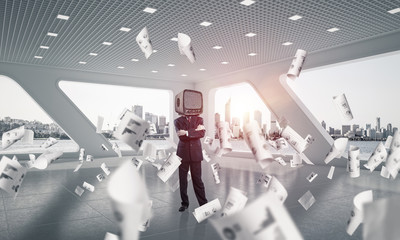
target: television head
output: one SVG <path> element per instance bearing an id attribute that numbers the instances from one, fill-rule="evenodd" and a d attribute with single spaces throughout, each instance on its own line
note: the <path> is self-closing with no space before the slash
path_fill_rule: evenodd
<path id="1" fill-rule="evenodd" d="M 198 115 L 202 113 L 203 111 L 203 102 L 202 93 L 198 91 L 186 89 L 185 90 L 179 93 L 175 96 L 175 110 L 178 114 L 183 115 Z"/>

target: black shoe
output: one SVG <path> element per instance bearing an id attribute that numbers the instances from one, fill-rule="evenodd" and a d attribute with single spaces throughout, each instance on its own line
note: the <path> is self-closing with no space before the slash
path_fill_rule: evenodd
<path id="1" fill-rule="evenodd" d="M 187 206 L 182 205 L 179 209 L 178 211 L 181 212 L 183 212 L 189 207 Z"/>

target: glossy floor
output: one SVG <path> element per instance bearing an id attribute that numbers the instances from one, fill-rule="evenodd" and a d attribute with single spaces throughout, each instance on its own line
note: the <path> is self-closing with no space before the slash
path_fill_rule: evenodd
<path id="1" fill-rule="evenodd" d="M 3 191 L 0 200 L 0 239 L 8 240 L 68 239 L 103 240 L 106 232 L 118 233 L 118 228 L 115 222 L 106 190 L 107 180 L 99 183 L 95 176 L 101 172 L 100 165 L 104 161 L 114 169 L 120 164 L 121 159 L 99 159 L 94 162 L 85 163 L 84 167 L 76 173 L 72 173 L 77 162 L 54 163 L 46 170 L 42 171 L 32 170 L 28 172 L 19 194 L 15 200 Z M 372 172 L 362 171 L 361 177 L 352 180 L 343 168 L 336 168 L 333 179 L 326 179 L 330 166 L 305 166 L 294 168 L 275 165 L 266 171 L 276 176 L 286 188 L 289 194 L 285 204 L 301 233 L 305 239 L 362 239 L 362 224 L 356 231 L 353 236 L 348 236 L 345 231 L 347 221 L 350 215 L 353 197 L 361 191 L 372 189 L 374 193 L 374 199 L 400 195 L 399 182 L 385 179 L 379 176 L 379 172 Z M 220 239 L 208 220 L 198 224 L 191 213 L 198 205 L 194 195 L 191 183 L 188 190 L 191 203 L 188 210 L 183 213 L 177 211 L 180 205 L 180 199 L 179 192 L 171 192 L 167 186 L 156 177 L 156 169 L 151 164 L 147 163 L 142 166 L 141 173 L 144 177 L 153 203 L 153 216 L 149 229 L 140 235 L 140 239 Z M 250 202 L 265 191 L 264 187 L 256 182 L 262 172 L 250 159 L 223 158 L 221 162 L 222 168 L 220 172 L 221 184 L 215 185 L 208 162 L 203 162 L 203 177 L 205 184 L 208 201 L 218 198 L 223 204 L 231 186 L 247 192 Z M 297 201 L 308 189 L 315 196 L 316 202 L 307 212 Z M 77 185 L 82 185 L 84 180 L 96 186 L 96 190 L 92 193 L 87 191 L 80 197 L 75 194 L 74 190 Z M 311 184 L 306 179 L 307 175 L 313 171 L 319 175 Z"/>

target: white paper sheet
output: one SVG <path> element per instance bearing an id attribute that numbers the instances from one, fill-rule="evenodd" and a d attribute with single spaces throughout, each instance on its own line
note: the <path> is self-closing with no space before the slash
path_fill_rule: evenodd
<path id="1" fill-rule="evenodd" d="M 330 150 L 330 152 L 328 152 L 324 161 L 327 164 L 335 158 L 340 158 L 345 151 L 347 146 L 348 140 L 348 138 L 339 138 L 335 140 Z"/>
<path id="2" fill-rule="evenodd" d="M 80 148 L 79 159 L 79 161 L 83 161 L 84 160 L 85 150 L 84 148 Z"/>
<path id="3" fill-rule="evenodd" d="M 301 165 L 302 165 L 302 159 L 300 155 L 296 153 L 292 156 L 294 157 L 290 160 L 290 166 L 293 167 L 297 167 Z"/>
<path id="4" fill-rule="evenodd" d="M 46 140 L 46 141 L 42 143 L 40 147 L 43 148 L 49 148 L 49 147 L 54 145 L 59 142 L 58 141 L 58 140 L 54 138 L 50 137 Z"/>
<path id="5" fill-rule="evenodd" d="M 307 177 L 306 179 L 311 183 L 318 175 L 317 173 L 311 172 Z"/>
<path id="6" fill-rule="evenodd" d="M 212 137 L 206 136 L 204 139 L 203 143 L 208 145 L 212 145 L 214 139 L 210 138 Z"/>
<path id="7" fill-rule="evenodd" d="M 288 144 L 286 140 L 283 138 L 279 138 L 274 141 L 275 142 L 275 146 L 278 151 L 285 149 L 289 148 L 288 147 Z"/>
<path id="8" fill-rule="evenodd" d="M 86 157 L 86 161 L 89 162 L 93 162 L 94 159 L 92 155 L 87 155 Z"/>
<path id="9" fill-rule="evenodd" d="M 263 183 L 263 186 L 267 188 L 267 192 L 271 192 L 278 200 L 280 202 L 283 204 L 286 199 L 288 195 L 287 191 L 285 188 L 279 181 L 276 177 L 268 174 L 262 174 L 260 178 L 258 179 L 257 183 Z"/>
<path id="10" fill-rule="evenodd" d="M 229 216 L 222 218 L 215 219 L 211 218 L 210 221 L 222 240 L 231 240 L 235 239 L 240 240 L 264 240 L 268 239 L 279 240 L 284 239 L 297 240 L 301 240 L 303 239 L 300 233 L 285 207 L 277 201 L 275 197 L 270 192 L 262 195 L 254 201 L 247 205 L 243 210 Z"/>
<path id="11" fill-rule="evenodd" d="M 12 195 L 15 199 L 26 174 L 27 170 L 26 168 L 21 165 L 20 164 L 16 158 L 10 159 L 8 157 L 4 156 L 1 158 L 0 165 L 0 188 L 7 192 L 8 194 Z"/>
<path id="12" fill-rule="evenodd" d="M 329 172 L 327 176 L 328 179 L 332 179 L 334 173 L 335 167 L 333 166 L 331 166 Z"/>
<path id="13" fill-rule="evenodd" d="M 157 159 L 160 160 L 165 160 L 168 156 L 167 150 L 165 149 L 157 149 Z M 175 149 L 174 151 L 176 151 Z"/>
<path id="14" fill-rule="evenodd" d="M 118 235 L 117 235 L 107 232 L 105 236 L 104 240 L 119 240 L 119 239 Z"/>
<path id="15" fill-rule="evenodd" d="M 265 140 L 258 124 L 256 121 L 250 121 L 249 123 L 244 125 L 243 132 L 245 140 L 248 146 L 251 150 L 257 162 L 263 169 L 267 167 L 274 161 L 274 157 L 272 155 L 270 151 L 270 147 L 269 143 Z"/>
<path id="16" fill-rule="evenodd" d="M 384 145 L 386 149 L 387 148 L 390 148 L 393 138 L 392 136 L 388 136 L 386 140 Z"/>
<path id="17" fill-rule="evenodd" d="M 145 232 L 150 226 L 151 215 L 150 217 L 149 215 L 149 218 L 140 225 L 139 224 L 138 230 L 141 232 Z M 146 204 L 147 211 L 151 211 L 152 205 L 153 205 L 153 201 L 151 200 L 150 199 L 147 205 Z"/>
<path id="18" fill-rule="evenodd" d="M 62 151 L 54 150 L 46 150 L 45 152 L 38 157 L 32 167 L 34 167 L 38 169 L 46 169 L 48 166 L 50 164 L 61 157 L 63 154 L 63 152 Z"/>
<path id="19" fill-rule="evenodd" d="M 282 157 L 279 157 L 275 158 L 275 162 L 276 160 L 280 165 L 284 166 L 288 165 L 287 164 L 283 159 Z"/>
<path id="20" fill-rule="evenodd" d="M 104 174 L 100 173 L 101 174 L 96 175 L 97 180 L 100 182 L 102 182 L 105 178 Z"/>
<path id="21" fill-rule="evenodd" d="M 392 152 L 396 150 L 396 149 L 400 149 L 400 131 L 398 130 L 394 133 L 390 146 L 390 152 Z"/>
<path id="22" fill-rule="evenodd" d="M 312 206 L 315 202 L 316 201 L 314 197 L 310 191 L 308 191 L 299 199 L 298 200 L 298 201 L 303 207 L 306 211 Z"/>
<path id="23" fill-rule="evenodd" d="M 111 174 L 109 173 L 111 173 L 109 168 L 108 167 L 105 163 L 102 163 L 101 166 L 101 168 L 107 176 Z"/>
<path id="24" fill-rule="evenodd" d="M 151 209 L 147 207 L 150 200 L 148 196 L 146 186 L 132 161 L 128 160 L 121 165 L 112 175 L 109 180 L 107 189 L 110 197 L 115 217 L 121 232 L 121 240 L 137 240 L 139 237 L 139 233 L 138 228 L 151 217 Z"/>
<path id="25" fill-rule="evenodd" d="M 181 163 L 181 158 L 175 154 L 177 153 L 175 152 L 173 153 L 172 153 L 164 163 L 161 168 L 157 173 L 157 176 L 165 183 L 178 168 Z"/>
<path id="26" fill-rule="evenodd" d="M 225 217 L 233 214 L 237 212 L 238 212 L 244 208 L 246 204 L 248 199 L 245 192 L 242 191 L 233 187 L 230 187 L 230 190 L 224 205 L 221 212 L 221 217 Z"/>
<path id="27" fill-rule="evenodd" d="M 16 142 L 24 137 L 25 131 L 24 126 L 21 126 L 19 127 L 3 133 L 2 136 L 2 148 L 3 150 L 7 148 Z"/>
<path id="28" fill-rule="evenodd" d="M 190 62 L 193 63 L 194 63 L 196 59 L 193 47 L 192 48 L 192 43 L 191 38 L 187 35 L 182 33 L 178 33 L 178 47 L 181 55 L 186 55 Z"/>
<path id="29" fill-rule="evenodd" d="M 199 223 L 212 216 L 218 211 L 221 210 L 221 206 L 220 202 L 218 198 L 215 199 L 199 207 L 194 210 L 193 214 L 197 221 Z"/>
<path id="30" fill-rule="evenodd" d="M 149 142 L 145 142 L 143 148 L 143 156 L 145 159 L 151 161 L 149 162 L 154 162 L 157 158 L 157 147 L 153 144 Z"/>
<path id="31" fill-rule="evenodd" d="M 346 97 L 345 94 L 340 94 L 342 95 L 334 96 L 333 99 L 334 103 L 337 109 L 344 120 L 349 121 L 353 119 L 353 115 L 349 105 Z M 345 134 L 344 132 L 343 134 Z"/>
<path id="32" fill-rule="evenodd" d="M 25 130 L 23 138 L 22 137 L 21 142 L 28 144 L 32 144 L 31 145 L 33 144 L 34 136 L 34 132 L 31 130 Z"/>
<path id="33" fill-rule="evenodd" d="M 97 133 L 101 134 L 102 132 L 103 125 L 104 119 L 104 117 L 102 116 L 98 116 L 97 121 L 96 129 L 96 133 Z"/>
<path id="34" fill-rule="evenodd" d="M 134 156 L 131 160 L 136 167 L 137 170 L 139 170 L 143 163 L 143 161 L 135 157 Z"/>
<path id="35" fill-rule="evenodd" d="M 138 35 L 137 34 L 136 41 L 139 46 L 141 50 L 145 55 L 146 59 L 148 59 L 153 52 L 153 50 L 150 38 L 148 32 L 147 27 L 144 27 Z"/>
<path id="36" fill-rule="evenodd" d="M 122 154 L 118 144 L 114 142 L 112 145 L 112 149 L 117 153 L 118 157 L 120 157 L 121 159 L 122 155 Z"/>
<path id="37" fill-rule="evenodd" d="M 387 172 L 387 168 L 384 166 L 382 166 L 380 174 L 382 177 L 389 179 L 390 178 L 390 174 L 388 170 Z"/>
<path id="38" fill-rule="evenodd" d="M 375 168 L 379 166 L 382 162 L 386 161 L 387 156 L 387 152 L 382 142 L 380 142 L 377 146 L 372 154 L 369 159 L 366 165 L 365 163 L 364 166 L 372 172 L 373 172 Z"/>
<path id="39" fill-rule="evenodd" d="M 219 172 L 220 168 L 221 170 L 219 163 L 214 163 L 210 165 L 212 170 L 213 177 L 216 184 L 219 184 L 220 183 Z"/>
<path id="40" fill-rule="evenodd" d="M 291 79 L 291 80 L 295 80 L 299 75 L 300 73 L 306 57 L 306 51 L 301 49 L 297 49 L 294 59 L 293 59 L 289 69 L 287 73 L 287 77 Z"/>
<path id="41" fill-rule="evenodd" d="M 205 149 L 202 150 L 203 158 L 203 159 L 207 161 L 208 162 L 212 161 L 211 160 L 211 159 L 208 155 Z"/>
<path id="42" fill-rule="evenodd" d="M 395 179 L 397 175 L 400 168 L 400 149 L 396 149 L 393 151 L 391 151 L 391 153 L 388 157 L 386 163 L 386 168 L 387 170 L 394 179 Z"/>
<path id="43" fill-rule="evenodd" d="M 103 144 L 102 143 L 101 147 L 103 151 L 109 151 L 107 147 Z"/>
<path id="44" fill-rule="evenodd" d="M 82 196 L 83 192 L 84 194 L 84 189 L 79 186 L 78 185 L 75 189 L 75 193 L 79 196 Z"/>
<path id="45" fill-rule="evenodd" d="M 351 178 L 356 178 L 360 176 L 360 159 L 359 157 L 360 153 L 360 148 L 352 145 L 351 144 L 348 153 L 348 155 L 347 168 Z"/>
<path id="46" fill-rule="evenodd" d="M 87 190 L 91 192 L 94 192 L 95 188 L 94 186 L 84 181 L 83 185 L 83 189 L 84 188 Z"/>
<path id="47" fill-rule="evenodd" d="M 78 170 L 82 167 L 83 163 L 79 163 L 76 167 L 73 172 L 75 172 L 80 171 Z"/>
<path id="48" fill-rule="evenodd" d="M 232 145 L 230 141 L 231 137 L 231 132 L 229 126 L 229 124 L 230 123 L 221 121 L 218 125 L 218 132 L 220 144 L 219 150 L 217 155 L 220 157 L 223 155 L 232 151 Z"/>
<path id="49" fill-rule="evenodd" d="M 363 221 L 363 205 L 366 203 L 372 202 L 373 200 L 373 194 L 372 190 L 368 190 L 360 193 L 355 196 L 353 200 L 353 204 L 354 206 L 352 212 L 351 210 L 350 219 L 348 220 L 346 232 L 350 235 L 353 235 L 354 232 Z"/>
<path id="50" fill-rule="evenodd" d="M 144 140 L 150 126 L 148 122 L 142 119 L 132 112 L 131 111 L 127 111 L 120 122 L 114 134 L 115 137 L 124 142 L 132 148 L 137 151 L 139 150 Z"/>
<path id="51" fill-rule="evenodd" d="M 309 136 L 308 134 L 307 139 L 303 139 L 297 132 L 288 125 L 282 131 L 281 135 L 292 147 L 294 149 L 299 153 L 301 153 L 308 148 L 308 146 L 312 143 L 313 139 L 310 134 Z"/>

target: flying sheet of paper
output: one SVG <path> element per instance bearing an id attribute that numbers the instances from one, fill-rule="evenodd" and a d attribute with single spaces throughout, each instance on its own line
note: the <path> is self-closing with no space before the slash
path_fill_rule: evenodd
<path id="1" fill-rule="evenodd" d="M 390 174 L 388 170 L 387 172 L 387 168 L 384 166 L 382 166 L 380 174 L 382 177 L 389 179 L 390 178 Z"/>
<path id="2" fill-rule="evenodd" d="M 280 165 L 284 166 L 288 165 L 287 164 L 283 159 L 282 157 L 279 157 L 275 158 L 275 162 L 276 160 Z"/>
<path id="3" fill-rule="evenodd" d="M 145 232 L 150 226 L 150 221 L 151 219 L 149 215 L 149 218 L 140 225 L 139 224 L 138 230 L 141 232 Z M 151 199 L 146 206 L 149 212 L 150 210 L 151 212 L 152 204 L 153 206 L 153 202 Z"/>
<path id="4" fill-rule="evenodd" d="M 54 150 L 46 150 L 45 152 L 38 157 L 32 167 L 34 167 L 38 169 L 46 169 L 48 166 L 50 164 L 61 157 L 63 154 L 63 152 L 62 151 Z"/>
<path id="5" fill-rule="evenodd" d="M 104 240 L 119 240 L 119 239 L 118 235 L 117 235 L 107 232 L 105 236 Z"/>
<path id="6" fill-rule="evenodd" d="M 102 116 L 98 116 L 97 121 L 96 129 L 96 133 L 100 133 L 101 135 L 103 126 L 104 118 L 103 116 Z"/>
<path id="7" fill-rule="evenodd" d="M 218 198 L 215 199 L 199 207 L 194 210 L 193 214 L 197 221 L 199 223 L 212 216 L 218 211 L 221 210 L 221 206 L 220 202 Z"/>
<path id="8" fill-rule="evenodd" d="M 296 152 L 293 156 L 293 157 L 290 161 L 290 166 L 292 167 L 296 167 L 301 165 L 302 164 L 302 160 L 301 156 L 297 153 Z"/>
<path id="9" fill-rule="evenodd" d="M 73 172 L 75 172 L 80 171 L 78 170 L 82 167 L 83 163 L 79 163 L 76 167 Z"/>
<path id="10" fill-rule="evenodd" d="M 307 176 L 307 180 L 311 183 L 318 175 L 317 173 L 312 172 Z"/>
<path id="11" fill-rule="evenodd" d="M 214 163 L 210 165 L 212 170 L 213 177 L 216 184 L 219 184 L 220 183 L 219 172 L 220 168 L 221 170 L 219 163 Z"/>
<path id="12" fill-rule="evenodd" d="M 87 155 L 86 157 L 86 161 L 89 162 L 93 162 L 94 158 L 92 155 Z"/>
<path id="13" fill-rule="evenodd" d="M 107 151 L 109 151 L 107 147 L 103 144 L 101 146 L 102 150 Z"/>
<path id="14" fill-rule="evenodd" d="M 276 177 L 273 176 L 268 174 L 262 174 L 258 180 L 257 179 L 257 183 L 263 183 L 263 186 L 267 188 L 267 192 L 271 192 L 274 196 L 276 196 L 279 202 L 283 203 L 286 199 L 288 195 L 287 191 L 285 188 Z"/>
<path id="15" fill-rule="evenodd" d="M 122 240 L 137 240 L 139 237 L 139 227 L 151 217 L 151 208 L 148 207 L 150 199 L 149 199 L 146 186 L 135 166 L 130 159 L 117 168 L 108 181 L 108 186 L 107 188 L 117 222 L 121 232 Z"/>
<path id="16" fill-rule="evenodd" d="M 111 173 L 109 168 L 108 167 L 105 163 L 102 163 L 101 166 L 102 171 L 103 170 L 106 175 L 110 175 L 110 173 Z"/>
<path id="17" fill-rule="evenodd" d="M 254 201 L 247 205 L 243 210 L 229 216 L 215 219 L 211 218 L 210 221 L 222 240 L 242 239 L 241 240 L 247 239 L 256 240 L 274 239 L 276 240 L 280 239 L 301 240 L 303 239 L 300 233 L 285 207 L 280 203 L 276 199 L 270 192 L 262 195 Z"/>
<path id="18" fill-rule="evenodd" d="M 192 48 L 192 43 L 191 38 L 187 35 L 182 33 L 178 33 L 178 47 L 181 55 L 186 55 L 190 62 L 193 63 L 194 63 L 196 59 L 193 47 Z"/>
<path id="19" fill-rule="evenodd" d="M 148 59 L 153 52 L 153 50 L 150 38 L 148 32 L 147 27 L 144 27 L 138 35 L 137 34 L 136 41 L 139 46 L 141 50 L 145 55 L 146 59 Z"/>
<path id="20" fill-rule="evenodd" d="M 400 210 L 399 205 L 400 197 L 389 197 L 391 198 L 381 199 L 370 203 L 366 203 L 363 207 L 364 218 L 363 221 L 363 240 L 375 240 L 379 239 L 392 240 L 398 240 L 400 235 L 400 228 L 397 226 L 400 221 Z"/>
<path id="21" fill-rule="evenodd" d="M 132 112 L 131 111 L 127 111 L 120 122 L 114 134 L 115 137 L 124 142 L 132 148 L 137 151 L 139 150 L 144 140 L 150 126 L 148 122 L 142 119 Z"/>
<path id="22" fill-rule="evenodd" d="M 262 133 L 258 124 L 257 121 L 250 121 L 249 123 L 244 125 L 243 132 L 245 140 L 248 146 L 251 150 L 257 162 L 263 169 L 267 167 L 274 161 L 274 157 L 272 155 L 270 151 L 270 146 L 268 142 L 264 140 Z"/>
<path id="23" fill-rule="evenodd" d="M 356 178 L 360 176 L 360 159 L 359 157 L 360 153 L 360 148 L 352 145 L 351 144 L 348 153 L 348 155 L 347 168 L 351 178 Z"/>
<path id="24" fill-rule="evenodd" d="M 293 59 L 289 69 L 287 73 L 287 78 L 288 76 L 291 80 L 295 80 L 298 77 L 300 73 L 306 57 L 306 51 L 301 49 L 297 49 L 294 59 Z"/>
<path id="25" fill-rule="evenodd" d="M 25 131 L 24 126 L 20 126 L 22 127 L 19 127 L 3 133 L 2 136 L 2 148 L 3 150 L 7 148 L 16 142 L 24 137 Z"/>
<path id="26" fill-rule="evenodd" d="M 168 156 L 166 149 L 157 149 L 157 159 L 160 160 L 165 160 Z"/>
<path id="27" fill-rule="evenodd" d="M 292 147 L 294 149 L 299 153 L 301 153 L 308 148 L 309 145 L 313 142 L 313 138 L 309 134 L 306 139 L 304 139 L 293 129 L 288 125 L 282 131 L 281 135 Z"/>
<path id="28" fill-rule="evenodd" d="M 335 167 L 333 166 L 331 166 L 329 172 L 327 176 L 328 179 L 332 179 L 334 173 Z"/>
<path id="29" fill-rule="evenodd" d="M 134 156 L 131 160 L 136 167 L 138 171 L 139 170 L 143 163 L 143 161 L 139 159 L 138 159 L 135 157 Z"/>
<path id="30" fill-rule="evenodd" d="M 390 146 L 390 152 L 396 151 L 395 150 L 400 148 L 400 131 L 398 130 L 394 133 Z"/>
<path id="31" fill-rule="evenodd" d="M 78 185 L 75 189 L 75 193 L 79 196 L 82 196 L 83 192 L 84 194 L 84 189 L 79 186 Z"/>
<path id="32" fill-rule="evenodd" d="M 145 142 L 143 148 L 143 157 L 145 157 L 145 159 L 151 161 L 149 162 L 154 162 L 157 158 L 157 147 L 153 144 L 149 142 Z"/>
<path id="33" fill-rule="evenodd" d="M 366 203 L 372 202 L 373 200 L 373 194 L 372 190 L 368 190 L 360 193 L 355 196 L 353 200 L 353 204 L 354 206 L 352 212 L 351 210 L 350 218 L 347 223 L 347 227 L 346 231 L 349 235 L 353 235 L 354 232 L 363 221 L 363 205 Z"/>
<path id="34" fill-rule="evenodd" d="M 85 150 L 84 148 L 80 148 L 79 159 L 78 157 L 79 161 L 83 161 L 84 160 Z"/>
<path id="35" fill-rule="evenodd" d="M 218 132 L 220 143 L 220 148 L 218 152 L 218 156 L 220 157 L 223 155 L 232 151 L 232 145 L 230 141 L 231 136 L 230 127 L 229 129 L 229 124 L 230 123 L 221 121 L 218 125 Z"/>
<path id="36" fill-rule="evenodd" d="M 161 168 L 157 173 L 157 176 L 165 183 L 178 168 L 181 163 L 181 158 L 175 154 L 177 153 L 175 152 L 173 153 L 172 153 L 164 163 Z"/>
<path id="37" fill-rule="evenodd" d="M 21 142 L 29 144 L 33 144 L 34 136 L 34 132 L 31 130 L 25 130 L 23 138 L 22 137 Z"/>
<path id="38" fill-rule="evenodd" d="M 379 166 L 382 162 L 386 161 L 387 156 L 387 152 L 382 142 L 380 142 L 377 146 L 372 154 L 369 159 L 366 165 L 365 163 L 364 166 L 372 172 L 373 172 L 375 168 Z"/>
<path id="39" fill-rule="evenodd" d="M 113 151 L 117 153 L 118 157 L 120 157 L 121 159 L 122 155 L 122 154 L 118 144 L 114 142 L 113 144 L 112 142 L 112 149 L 115 150 Z"/>
<path id="40" fill-rule="evenodd" d="M 20 164 L 17 160 L 16 158 L 10 159 L 8 157 L 4 156 L 1 158 L 0 165 L 0 188 L 2 189 L 14 197 L 14 199 L 15 199 L 26 174 L 27 170 L 26 168 L 21 165 Z"/>
<path id="41" fill-rule="evenodd" d="M 340 94 L 342 95 L 334 96 L 333 99 L 334 103 L 337 109 L 344 120 L 349 121 L 353 119 L 353 115 L 347 100 L 345 94 Z"/>
<path id="42" fill-rule="evenodd" d="M 245 192 L 242 191 L 233 187 L 230 187 L 230 190 L 224 205 L 221 212 L 221 217 L 225 217 L 233 214 L 237 212 L 238 212 L 244 208 L 246 204 L 248 199 Z"/>
<path id="43" fill-rule="evenodd" d="M 157 167 L 157 170 L 160 170 L 162 167 L 162 165 L 158 163 L 152 163 L 152 167 L 153 165 L 156 169 Z"/>
<path id="44" fill-rule="evenodd" d="M 56 138 L 49 137 L 46 141 L 42 143 L 40 147 L 43 148 L 49 148 L 49 147 L 54 145 L 59 142 L 57 141 L 59 140 L 54 139 Z"/>
<path id="45" fill-rule="evenodd" d="M 395 179 L 397 175 L 400 168 L 400 149 L 396 149 L 392 152 L 391 150 L 391 154 L 388 157 L 386 163 L 386 168 L 387 170 L 394 179 Z"/>
<path id="46" fill-rule="evenodd" d="M 100 173 L 100 175 L 99 173 L 96 177 L 99 182 L 102 182 L 105 178 L 105 176 L 104 175 Z"/>
<path id="47" fill-rule="evenodd" d="M 203 159 L 207 161 L 208 162 L 212 161 L 211 160 L 211 159 L 208 155 L 205 149 L 202 150 L 203 158 Z"/>
<path id="48" fill-rule="evenodd" d="M 95 188 L 94 186 L 86 182 L 83 183 L 83 188 L 84 188 L 89 191 L 92 192 L 94 192 Z"/>
<path id="49" fill-rule="evenodd" d="M 385 148 L 389 149 L 391 145 L 393 138 L 392 136 L 388 136 L 386 140 L 384 145 L 385 147 Z"/>
<path id="50" fill-rule="evenodd" d="M 275 143 L 275 148 L 279 151 L 285 149 L 289 148 L 288 147 L 288 144 L 286 140 L 283 138 L 279 138 L 274 141 Z"/>
<path id="51" fill-rule="evenodd" d="M 330 152 L 328 152 L 324 161 L 327 164 L 335 158 L 340 158 L 345 151 L 347 146 L 348 140 L 348 138 L 339 138 L 335 140 L 330 150 Z"/>
<path id="52" fill-rule="evenodd" d="M 212 145 L 213 139 L 211 137 L 207 136 L 204 138 L 204 139 L 203 143 L 208 145 Z"/>
<path id="53" fill-rule="evenodd" d="M 306 211 L 312 206 L 315 202 L 316 201 L 314 197 L 310 191 L 308 191 L 299 199 L 298 200 L 298 201 L 303 207 Z"/>

